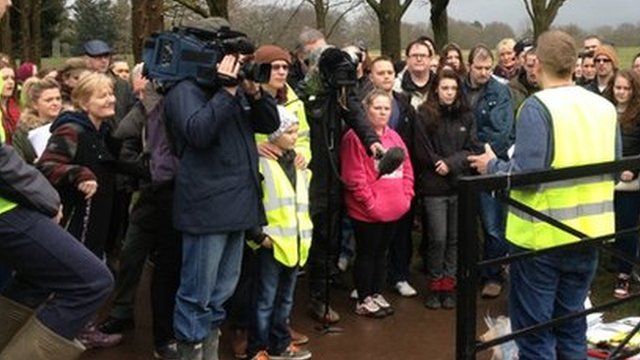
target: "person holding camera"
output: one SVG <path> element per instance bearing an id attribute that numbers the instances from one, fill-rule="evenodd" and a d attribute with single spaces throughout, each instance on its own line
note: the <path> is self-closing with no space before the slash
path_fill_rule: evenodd
<path id="1" fill-rule="evenodd" d="M 342 203 L 342 186 L 338 175 L 339 163 L 338 154 L 343 131 L 342 122 L 353 129 L 367 151 L 367 155 L 384 155 L 384 149 L 378 136 L 367 121 L 354 88 L 357 82 L 356 67 L 350 55 L 327 44 L 323 34 L 318 30 L 306 27 L 298 38 L 304 46 L 309 62 L 309 70 L 304 81 L 298 88 L 299 94 L 305 103 L 310 129 L 312 161 L 309 166 L 313 174 L 310 185 L 310 212 L 314 228 L 308 264 L 310 294 L 309 311 L 313 318 L 324 323 L 334 323 L 340 320 L 339 314 L 328 306 L 327 280 L 337 271 L 336 267 L 339 250 L 339 240 Z"/>
<path id="2" fill-rule="evenodd" d="M 245 231 L 266 223 L 261 197 L 260 177 L 258 171 L 258 155 L 254 136 L 256 132 L 271 133 L 279 127 L 279 118 L 274 99 L 252 82 L 244 79 L 241 84 L 238 75 L 243 59 L 242 54 L 225 54 L 217 67 L 218 85 L 209 87 L 190 79 L 182 80 L 169 89 L 165 98 L 165 113 L 180 160 L 179 171 L 176 178 L 173 208 L 174 227 L 183 235 L 183 250 L 180 286 L 177 293 L 174 327 L 181 359 L 218 359 L 219 328 L 226 315 L 222 305 L 233 293 L 239 277 Z M 187 26 L 209 32 L 216 32 L 229 23 L 223 18 L 207 18 L 195 21 Z"/>

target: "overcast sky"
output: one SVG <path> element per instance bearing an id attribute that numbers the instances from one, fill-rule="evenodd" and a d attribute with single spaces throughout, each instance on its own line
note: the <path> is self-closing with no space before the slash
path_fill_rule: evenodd
<path id="1" fill-rule="evenodd" d="M 586 29 L 590 29 L 604 25 L 610 25 L 615 26 L 624 22 L 636 23 L 640 22 L 640 0 L 567 0 L 560 10 L 554 24 L 562 25 L 574 23 Z M 473 21 L 477 20 L 484 24 L 489 22 L 498 21 L 508 23 L 517 32 L 523 29 L 528 22 L 528 18 L 523 0 L 451 0 L 448 9 L 449 16 L 458 20 Z M 429 8 L 425 0 L 414 0 L 403 20 L 409 22 L 428 22 Z"/>

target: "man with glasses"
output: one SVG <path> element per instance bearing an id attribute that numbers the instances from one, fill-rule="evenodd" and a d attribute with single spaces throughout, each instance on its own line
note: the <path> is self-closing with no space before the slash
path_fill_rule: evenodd
<path id="1" fill-rule="evenodd" d="M 419 105 L 427 100 L 428 93 L 432 83 L 432 78 L 430 68 L 431 58 L 433 54 L 431 48 L 422 40 L 415 40 L 408 45 L 405 52 L 407 63 L 406 71 L 399 77 L 395 81 L 393 90 L 399 92 L 403 93 L 409 97 L 412 106 L 417 109 Z"/>
<path id="2" fill-rule="evenodd" d="M 602 45 L 594 50 L 594 62 L 596 70 L 596 77 L 591 83 L 586 86 L 587 89 L 602 96 L 608 88 L 610 81 L 619 67 L 619 58 L 614 48 L 609 45 Z"/>

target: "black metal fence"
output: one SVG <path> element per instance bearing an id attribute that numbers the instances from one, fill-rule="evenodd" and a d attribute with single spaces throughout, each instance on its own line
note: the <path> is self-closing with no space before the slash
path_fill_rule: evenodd
<path id="1" fill-rule="evenodd" d="M 578 237 L 581 241 L 538 251 L 528 251 L 509 256 L 483 261 L 479 261 L 479 246 L 477 217 L 478 197 L 479 192 L 494 192 L 498 194 L 506 194 L 512 188 L 535 185 L 551 182 L 593 176 L 618 173 L 630 169 L 640 169 L 640 156 L 611 162 L 552 170 L 504 175 L 488 175 L 462 178 L 459 183 L 459 215 L 458 276 L 457 280 L 458 296 L 456 334 L 456 359 L 465 360 L 475 359 L 477 353 L 527 334 L 555 326 L 562 322 L 605 310 L 626 302 L 640 298 L 640 292 L 632 294 L 626 298 L 612 301 L 586 310 L 561 317 L 484 342 L 480 341 L 476 333 L 478 277 L 479 269 L 484 267 L 507 264 L 524 258 L 537 256 L 562 249 L 575 249 L 589 247 L 595 247 L 602 251 L 640 267 L 640 262 L 632 255 L 617 251 L 611 244 L 617 234 L 639 231 L 639 227 L 623 230 L 603 236 L 593 238 L 554 219 L 510 198 L 506 195 L 496 195 L 501 201 L 553 226 Z M 616 349 L 611 352 L 609 359 L 623 359 L 631 354 L 620 354 L 623 348 L 640 328 L 640 323 Z"/>

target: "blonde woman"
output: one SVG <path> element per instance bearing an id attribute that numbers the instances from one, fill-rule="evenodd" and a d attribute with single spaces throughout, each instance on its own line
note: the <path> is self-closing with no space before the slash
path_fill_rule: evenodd
<path id="1" fill-rule="evenodd" d="M 26 95 L 26 105 L 25 109 L 21 115 L 17 130 L 13 136 L 13 146 L 20 156 L 29 164 L 33 164 L 37 158 L 41 155 L 44 150 L 44 146 L 49 136 L 49 128 L 52 121 L 59 116 L 62 106 L 62 102 L 59 84 L 55 80 L 47 79 L 31 78 L 24 83 L 23 91 Z"/>

